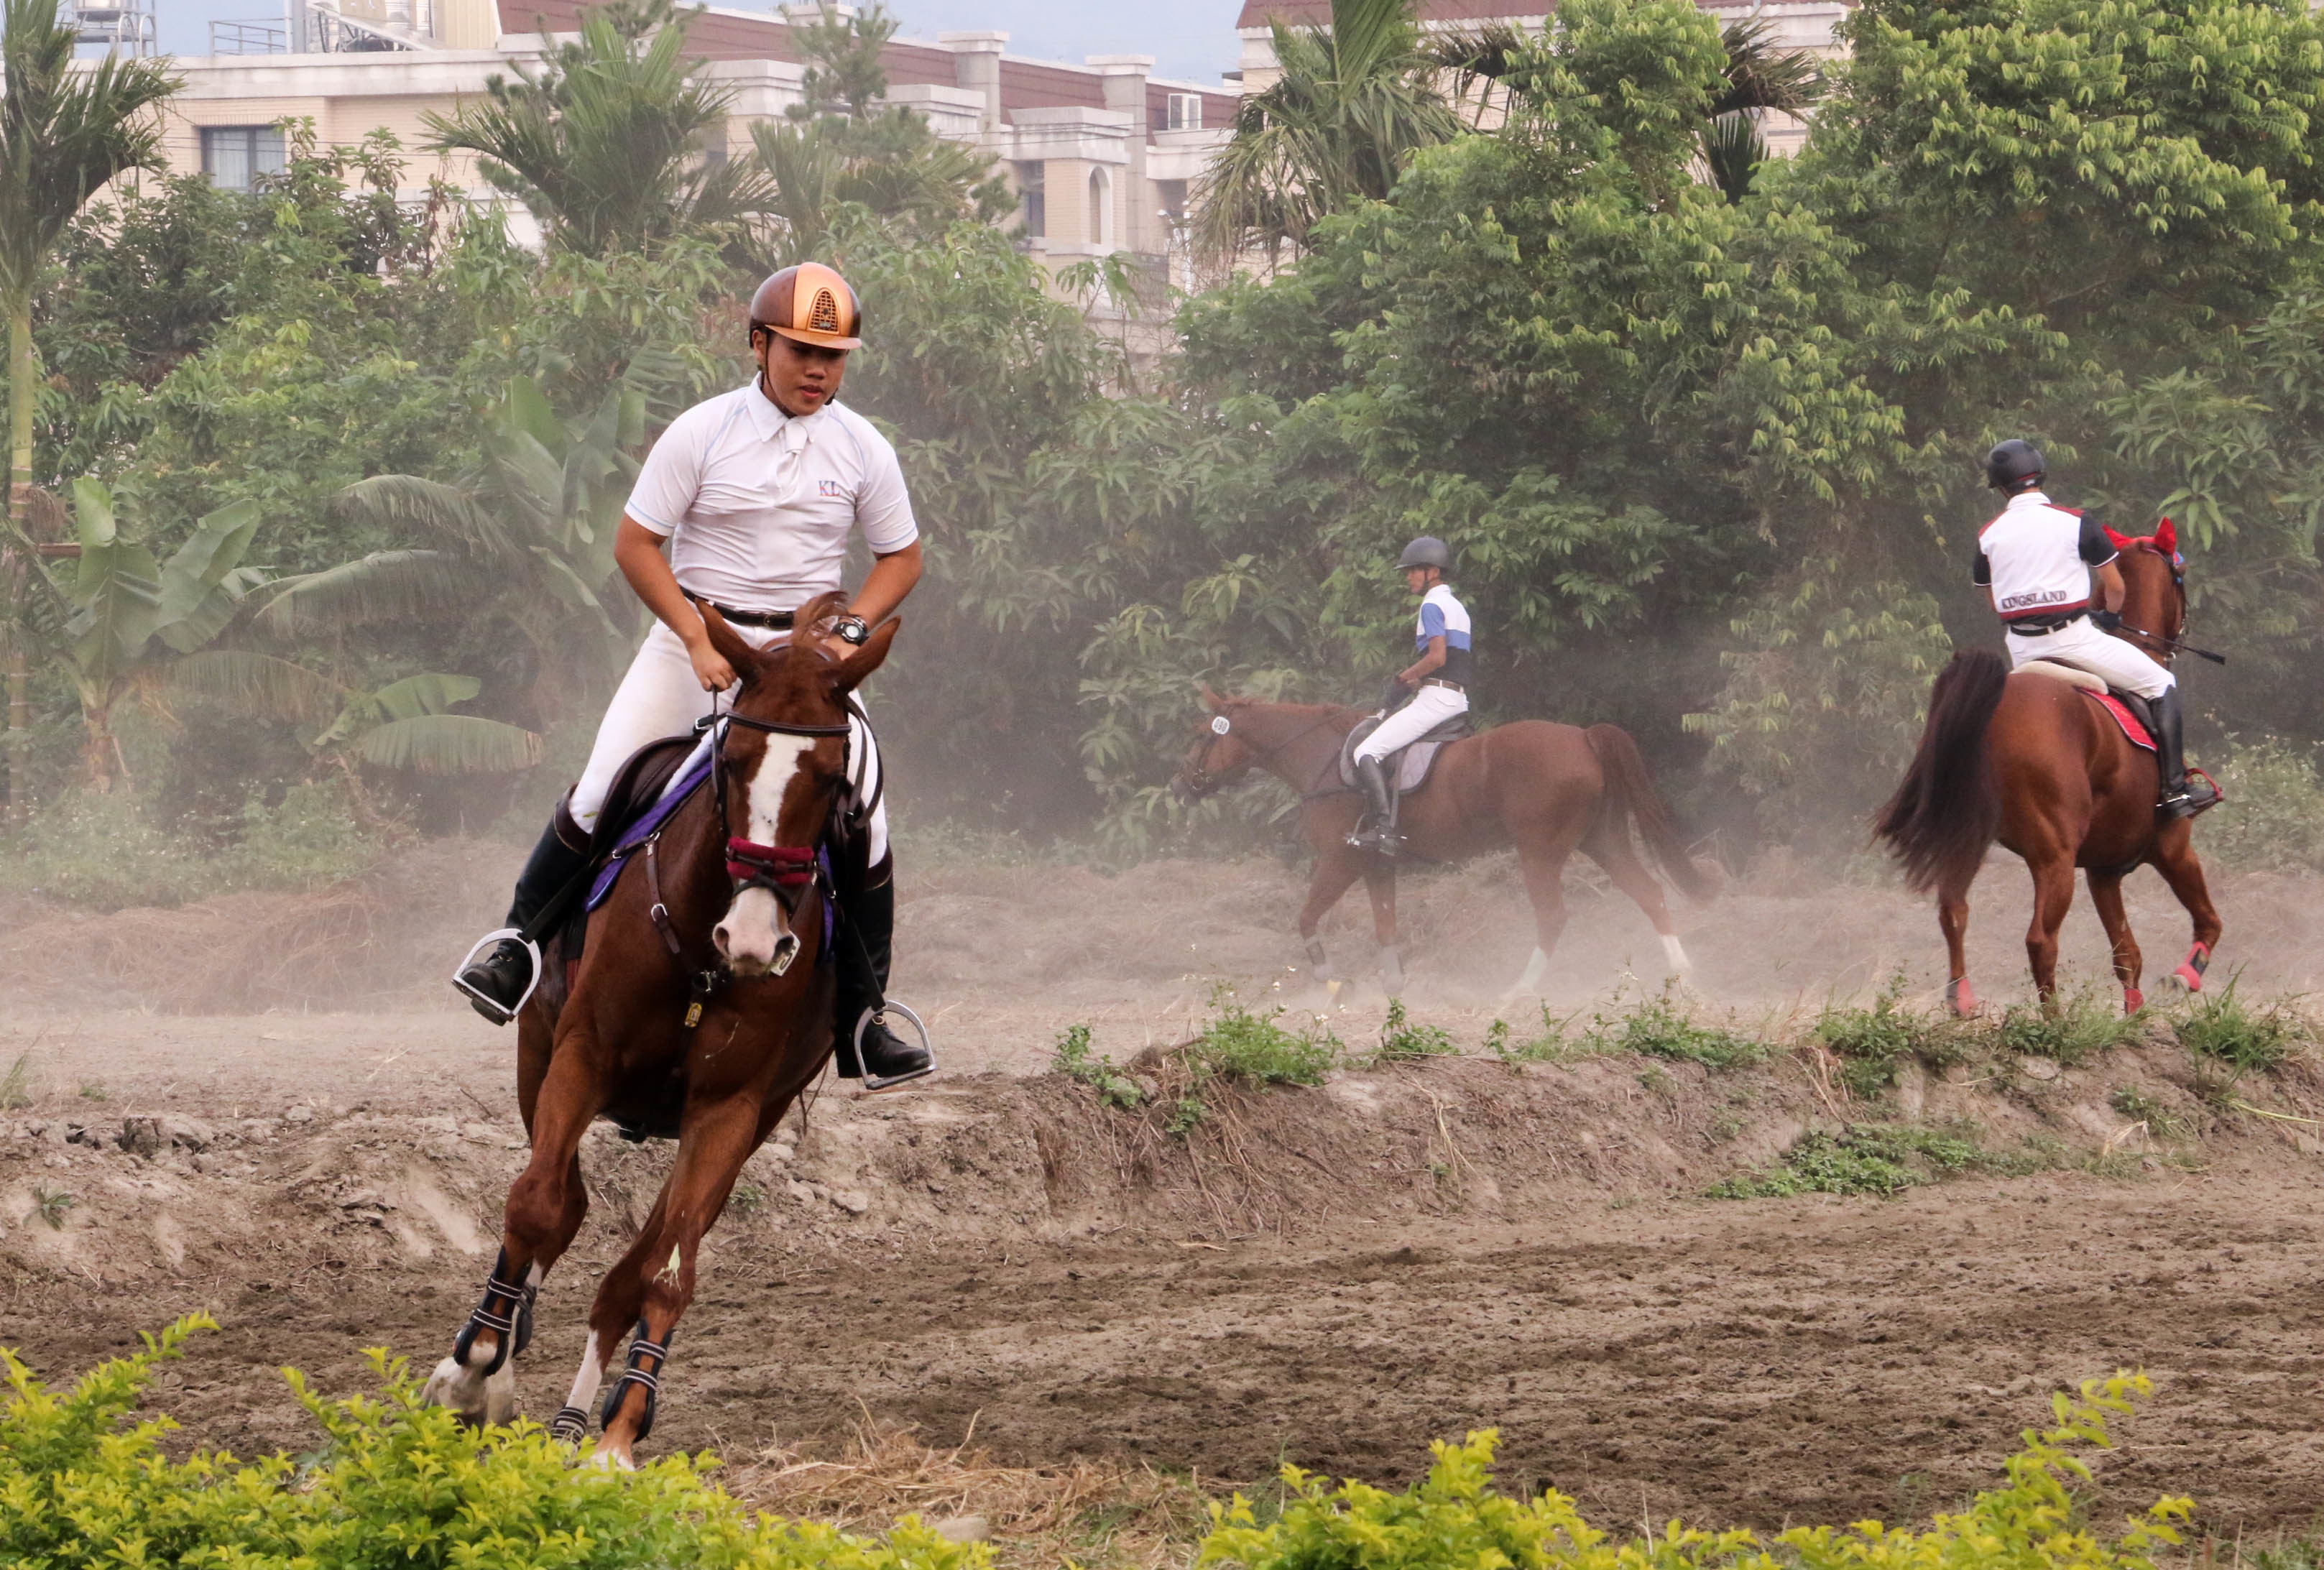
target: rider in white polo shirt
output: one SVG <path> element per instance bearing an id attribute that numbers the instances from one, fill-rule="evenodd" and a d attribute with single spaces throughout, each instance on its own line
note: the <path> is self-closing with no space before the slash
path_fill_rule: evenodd
<path id="1" fill-rule="evenodd" d="M 1416 660 L 1396 676 L 1397 684 L 1412 691 L 1412 697 L 1388 716 L 1356 749 L 1351 762 L 1369 809 L 1358 832 L 1350 836 L 1349 844 L 1392 857 L 1401 846 L 1401 837 L 1395 833 L 1386 767 L 1394 753 L 1443 724 L 1467 712 L 1472 659 L 1471 618 L 1444 578 L 1452 562 L 1448 545 L 1434 537 L 1418 537 L 1408 543 L 1397 561 L 1412 592 L 1422 596 L 1415 630 Z"/>
<path id="2" fill-rule="evenodd" d="M 849 351 L 860 346 L 861 309 L 851 287 L 832 268 L 807 263 L 770 276 L 753 295 L 749 335 L 761 374 L 752 383 L 691 407 L 669 425 L 645 458 L 620 526 L 614 558 L 628 582 L 657 619 L 608 707 L 587 764 L 521 873 L 507 925 L 521 928 L 585 866 L 589 838 L 618 770 L 642 745 L 689 731 L 737 678 L 710 642 L 695 603 L 714 605 L 742 636 L 762 647 L 792 636 L 792 611 L 817 596 L 839 590 L 850 534 L 860 531 L 876 559 L 836 630 L 836 654 L 858 643 L 908 595 L 922 569 L 917 526 L 893 446 L 862 416 L 835 402 Z M 862 938 L 882 986 L 888 973 L 895 903 L 883 801 L 865 827 L 865 867 L 859 881 L 835 866 L 850 921 Z M 868 1000 L 853 997 L 844 979 L 838 1006 L 841 1071 L 893 1083 L 933 1067 L 925 1048 L 900 1040 L 875 1019 L 865 1028 L 860 1065 L 848 1041 Z M 505 937 L 475 958 L 456 983 L 486 1018 L 504 1023 L 531 982 L 531 957 L 522 943 Z"/>
<path id="3" fill-rule="evenodd" d="M 2219 799 L 2209 781 L 2189 781 L 2184 762 L 2181 701 L 2173 673 L 2135 645 L 2106 631 L 2117 625 L 2126 591 L 2112 540 L 2094 518 L 2054 504 L 2041 489 L 2047 464 L 2038 448 L 2013 439 L 1997 445 L 1987 457 L 1987 485 L 2009 497 L 2004 511 L 1981 530 L 1972 581 L 1984 588 L 2006 627 L 2013 667 L 2035 660 L 2051 660 L 2085 670 L 2148 702 L 2157 744 L 2162 811 L 2173 817 L 2190 817 Z M 2093 580 L 2101 603 L 2093 607 Z"/>

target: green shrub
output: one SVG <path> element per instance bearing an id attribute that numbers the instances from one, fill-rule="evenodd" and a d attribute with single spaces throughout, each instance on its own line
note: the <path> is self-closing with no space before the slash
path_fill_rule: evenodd
<path id="1" fill-rule="evenodd" d="M 2324 777 L 2319 777 L 2316 749 L 2270 736 L 2254 743 L 2236 744 L 2218 773 L 2230 807 L 2205 825 L 2202 854 L 2213 864 L 2241 870 L 2291 872 L 2324 870 Z"/>
<path id="2" fill-rule="evenodd" d="M 1260 1016 L 1235 1002 L 1222 990 L 1213 996 L 1214 1017 L 1183 1053 L 1197 1084 L 1214 1076 L 1258 1085 L 1277 1084 L 1319 1085 L 1342 1056 L 1342 1044 L 1329 1031 L 1305 1030 L 1295 1033 L 1281 1026 L 1282 1009 Z"/>
<path id="3" fill-rule="evenodd" d="M 1231 1565 L 1245 1570 L 1479 1570 L 1491 1565 L 1532 1570 L 2153 1570 L 2152 1549 L 2176 1544 L 2191 1501 L 2164 1499 L 2109 1539 L 2088 1527 L 2070 1491 L 2091 1473 L 2069 1446 L 2107 1445 L 2107 1422 L 2151 1389 L 2144 1376 L 2120 1372 L 2109 1380 L 2085 1381 L 2079 1397 L 2053 1394 L 2054 1427 L 2027 1435 L 2024 1448 L 2008 1461 L 2006 1482 L 1980 1493 L 1961 1512 L 1937 1515 L 1924 1531 L 1864 1521 L 1847 1527 L 1794 1527 L 1766 1543 L 1748 1530 L 1706 1531 L 1674 1521 L 1650 1541 L 1619 1541 L 1586 1524 L 1572 1499 L 1552 1489 L 1529 1501 L 1499 1494 L 1489 1471 L 1497 1432 L 1472 1432 L 1464 1445 L 1434 1444 L 1434 1463 L 1425 1481 L 1395 1494 L 1350 1480 L 1335 1489 L 1296 1467 L 1283 1469 L 1286 1500 L 1276 1519 L 1262 1526 L 1243 1497 L 1219 1510 L 1194 1562 L 1196 1570 Z"/>
<path id="4" fill-rule="evenodd" d="M 2238 977 L 2230 979 L 2225 987 L 2198 996 L 2185 1014 L 2172 1022 L 2175 1036 L 2202 1065 L 2226 1072 L 2227 1084 L 2249 1073 L 2273 1071 L 2294 1053 L 2305 1033 L 2301 1020 L 2280 1000 L 2261 1010 L 2252 1009 L 2238 997 Z"/>
<path id="5" fill-rule="evenodd" d="M 1739 1174 L 1713 1186 L 1709 1194 L 1717 1198 L 1780 1197 L 1809 1193 L 1886 1196 L 1969 1171 L 2015 1175 L 2054 1163 L 2037 1157 L 2010 1157 L 1984 1150 L 1969 1126 L 1938 1129 L 1903 1124 L 1862 1124 L 1845 1127 L 1837 1135 L 1811 1130 L 1786 1150 L 1778 1167 L 1757 1174 Z"/>
<path id="6" fill-rule="evenodd" d="M 1091 1027 L 1077 1023 L 1060 1034 L 1055 1045 L 1053 1060 L 1056 1068 L 1070 1077 L 1093 1087 L 1106 1104 L 1125 1109 L 1138 1106 L 1144 1099 L 1144 1091 L 1133 1081 L 1119 1073 L 1111 1060 L 1093 1054 Z"/>
<path id="7" fill-rule="evenodd" d="M 1907 1009 L 1902 1004 L 1906 983 L 1901 973 L 1892 977 L 1868 1008 L 1825 1009 L 1812 1030 L 1813 1039 L 1840 1060 L 1840 1078 L 1852 1094 L 1869 1096 L 1895 1085 L 1899 1067 L 1908 1059 L 1916 1058 L 1941 1065 L 1960 1058 L 1965 1034 L 1960 1024 Z"/>
<path id="8" fill-rule="evenodd" d="M 2049 1003 L 2012 1006 L 2004 1014 L 1998 1032 L 2000 1046 L 2011 1054 L 2048 1058 L 2070 1067 L 2135 1039 L 2141 1026 L 2137 1016 L 2125 1016 L 2112 999 L 2095 993 L 2061 993 Z"/>
<path id="9" fill-rule="evenodd" d="M 301 1464 L 279 1455 L 247 1464 L 203 1449 L 177 1463 L 162 1453 L 160 1438 L 175 1425 L 161 1417 L 123 1427 L 156 1366 L 211 1320 L 198 1315 L 178 1322 L 138 1355 L 103 1363 L 63 1396 L 47 1392 L 13 1354 L 0 1348 L 0 1367 L 13 1393 L 0 1414 L 0 1564 L 63 1570 L 177 1565 L 258 1570 L 374 1570 L 385 1565 L 576 1570 L 986 1570 L 991 1556 L 981 1545 L 952 1545 L 908 1517 L 883 1541 L 754 1514 L 703 1480 L 712 1458 L 668 1457 L 622 1474 L 575 1464 L 574 1453 L 534 1424 L 468 1430 L 447 1409 L 425 1407 L 402 1362 L 373 1353 L 385 1387 L 379 1397 L 325 1402 L 290 1371 L 292 1390 L 326 1435 L 318 1454 Z"/>
<path id="10" fill-rule="evenodd" d="M 1415 1024 L 1409 1020 L 1401 999 L 1390 999 L 1379 1035 L 1375 1061 L 1390 1062 L 1454 1054 L 1458 1051 L 1448 1031 L 1439 1027 Z"/>
<path id="11" fill-rule="evenodd" d="M 208 850 L 189 833 L 162 829 L 133 791 L 71 792 L 44 808 L 0 845 L 0 888 L 106 911 L 132 906 L 173 906 L 240 889 L 308 889 L 355 876 L 377 863 L 388 842 L 360 825 L 342 782 L 320 781 L 293 785 L 274 808 L 254 798 L 245 807 L 233 842 L 225 850 Z"/>
<path id="12" fill-rule="evenodd" d="M 1772 1054 L 1766 1045 L 1728 1030 L 1695 1024 L 1667 985 L 1660 994 L 1622 1015 L 1595 1014 L 1580 1037 L 1582 1050 L 1596 1053 L 1630 1052 L 1667 1060 L 1693 1062 L 1711 1068 L 1733 1068 L 1761 1064 Z"/>

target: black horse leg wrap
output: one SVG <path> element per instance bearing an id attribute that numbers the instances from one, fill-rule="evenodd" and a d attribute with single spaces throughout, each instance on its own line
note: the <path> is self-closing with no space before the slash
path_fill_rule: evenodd
<path id="1" fill-rule="evenodd" d="M 585 1408 L 568 1405 L 561 1408 L 548 1425 L 551 1438 L 566 1443 L 578 1443 L 586 1435 L 588 1426 L 588 1415 Z"/>
<path id="2" fill-rule="evenodd" d="M 488 1330 L 495 1334 L 495 1349 L 490 1362 L 481 1371 L 487 1376 L 497 1373 L 511 1357 L 521 1353 L 530 1341 L 533 1326 L 533 1307 L 539 1288 L 505 1280 L 507 1256 L 503 1248 L 484 1290 L 484 1295 L 455 1342 L 454 1360 L 465 1367 L 477 1335 Z"/>
<path id="3" fill-rule="evenodd" d="M 669 1354 L 669 1342 L 655 1343 L 644 1336 L 642 1321 L 638 1334 L 632 1342 L 624 1371 L 606 1396 L 600 1415 L 601 1426 L 609 1427 L 620 1411 L 627 1389 L 634 1384 L 645 1390 L 645 1409 L 633 1440 L 643 1441 L 652 1431 L 658 1403 L 659 1376 Z"/>

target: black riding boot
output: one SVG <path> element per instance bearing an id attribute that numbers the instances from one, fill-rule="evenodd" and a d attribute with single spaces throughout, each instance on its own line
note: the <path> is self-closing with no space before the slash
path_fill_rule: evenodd
<path id="1" fill-rule="evenodd" d="M 876 886 L 841 890 L 840 930 L 836 933 L 835 1049 L 840 1076 L 864 1079 L 872 1088 L 883 1088 L 933 1072 L 934 1058 L 926 1047 L 897 1037 L 877 1013 L 885 1007 L 885 987 L 890 970 L 895 901 L 893 880 L 883 876 Z M 873 1015 L 863 1026 L 859 1056 L 854 1031 L 868 1011 Z"/>
<path id="2" fill-rule="evenodd" d="M 1367 811 L 1356 832 L 1349 836 L 1349 845 L 1392 857 L 1402 842 L 1395 831 L 1394 808 L 1390 799 L 1386 760 L 1375 757 L 1361 757 L 1354 761 L 1354 772 L 1367 805 Z"/>
<path id="3" fill-rule="evenodd" d="M 2154 720 L 2152 726 L 2157 745 L 2157 762 L 2162 782 L 2159 810 L 2172 818 L 2190 818 L 2218 802 L 2218 789 L 2206 780 L 2190 782 L 2187 775 L 2183 744 L 2183 716 L 2180 691 L 2174 684 L 2146 706 Z"/>
<path id="4" fill-rule="evenodd" d="M 529 926 L 560 891 L 585 869 L 589 860 L 589 836 L 572 820 L 561 800 L 520 874 L 504 926 L 521 929 Z M 454 984 L 482 1016 L 498 1026 L 509 1022 L 533 980 L 532 956 L 524 944 L 514 937 L 501 937 L 461 970 Z"/>

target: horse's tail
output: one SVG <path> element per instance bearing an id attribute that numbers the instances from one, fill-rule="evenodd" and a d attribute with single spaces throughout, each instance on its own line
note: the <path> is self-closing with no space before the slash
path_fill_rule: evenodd
<path id="1" fill-rule="evenodd" d="M 2008 669 L 2000 653 L 1977 647 L 1957 653 L 1933 683 L 1923 734 L 1904 780 L 1876 819 L 1875 835 L 1902 864 L 1909 886 L 1915 891 L 1966 887 L 2000 829 L 2002 802 L 1988 763 L 1988 727 L 2005 690 Z"/>
<path id="2" fill-rule="evenodd" d="M 1721 880 L 1692 860 L 1665 805 L 1658 794 L 1633 738 L 1626 731 L 1609 723 L 1588 726 L 1584 735 L 1599 761 L 1606 780 L 1605 809 L 1610 826 L 1627 835 L 1628 821 L 1635 821 L 1640 836 L 1661 871 L 1690 898 L 1702 902 L 1715 897 Z"/>

